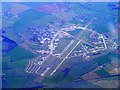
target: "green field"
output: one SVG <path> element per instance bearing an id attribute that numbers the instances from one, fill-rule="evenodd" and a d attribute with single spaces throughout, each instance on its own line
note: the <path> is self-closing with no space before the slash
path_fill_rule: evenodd
<path id="1" fill-rule="evenodd" d="M 58 43 L 57 47 L 56 48 L 53 52 L 53 54 L 58 54 L 62 52 L 65 48 L 73 39 L 72 37 L 67 38 L 69 37 L 63 37 L 63 39 L 62 37 Z"/>
<path id="2" fill-rule="evenodd" d="M 62 83 L 69 82 L 74 80 L 74 77 L 72 75 L 68 75 L 64 76 L 64 73 L 60 71 L 56 72 L 53 76 L 50 77 L 46 77 L 43 81 L 42 83 L 45 84 L 59 84 L 61 82 Z"/>
<path id="3" fill-rule="evenodd" d="M 72 31 L 68 31 L 68 33 L 74 36 L 75 36 L 82 30 L 80 29 L 76 29 Z"/>
<path id="4" fill-rule="evenodd" d="M 10 78 L 6 78 L 6 80 L 10 86 L 10 88 L 21 88 L 23 85 L 26 79 L 23 77 L 12 77 Z"/>
<path id="5" fill-rule="evenodd" d="M 1 34 L 4 36 L 12 40 L 17 43 L 22 43 L 23 41 L 21 38 L 20 34 L 19 36 L 18 34 L 14 28 L 6 28 L 4 29 L 5 33 Z"/>
<path id="6" fill-rule="evenodd" d="M 51 22 L 53 22 L 59 19 L 59 18 L 56 17 L 52 15 L 47 15 L 42 18 L 31 21 L 31 23 L 39 25 L 45 25 Z"/>
<path id="7" fill-rule="evenodd" d="M 36 56 L 36 55 L 18 46 L 16 47 L 7 53 L 4 57 L 10 56 L 10 60 L 14 62 L 19 60 L 26 59 L 30 59 Z"/>
<path id="8" fill-rule="evenodd" d="M 100 69 L 100 70 L 93 72 L 95 73 L 101 76 L 101 77 L 110 76 L 110 74 L 103 69 Z"/>
<path id="9" fill-rule="evenodd" d="M 21 18 L 15 22 L 12 26 L 13 27 L 15 27 L 17 31 L 18 32 L 22 34 L 22 33 L 26 33 L 28 28 L 34 24 L 35 23 L 31 23 L 33 20 L 40 19 L 49 14 L 43 12 L 39 12 L 39 11 L 32 9 L 28 9 L 30 10 L 27 10 L 21 13 L 20 16 Z"/>
<path id="10" fill-rule="evenodd" d="M 18 88 L 23 87 L 24 82 L 25 84 L 26 77 L 30 74 L 25 72 L 25 68 L 29 60 L 30 59 L 36 56 L 36 55 L 28 51 L 27 51 L 24 49 L 18 46 L 16 47 L 10 51 L 5 55 L 4 56 L 2 59 L 3 60 L 2 65 L 2 69 L 5 74 L 5 75 L 2 76 L 5 77 L 6 83 L 8 83 L 10 86 L 10 88 Z"/>

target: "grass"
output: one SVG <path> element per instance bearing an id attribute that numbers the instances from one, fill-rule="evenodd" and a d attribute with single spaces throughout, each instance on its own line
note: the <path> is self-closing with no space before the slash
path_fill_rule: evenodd
<path id="1" fill-rule="evenodd" d="M 110 55 L 109 54 L 104 56 L 103 56 L 95 59 L 95 62 L 99 63 L 97 64 L 102 64 L 106 63 L 111 62 Z"/>
<path id="2" fill-rule="evenodd" d="M 75 40 L 71 45 L 62 56 L 61 58 L 65 58 L 70 52 L 78 42 L 78 40 Z"/>
<path id="3" fill-rule="evenodd" d="M 27 10 L 21 13 L 20 16 L 21 17 L 16 23 L 15 22 L 13 26 L 16 27 L 29 22 L 35 19 L 37 19 L 41 18 L 46 15 L 49 15 L 47 13 L 36 11 L 38 10 L 32 9 L 28 9 L 30 10 Z"/>
<path id="4" fill-rule="evenodd" d="M 100 69 L 100 70 L 93 72 L 95 73 L 101 76 L 101 77 L 110 76 L 110 74 L 103 69 Z"/>
<path id="5" fill-rule="evenodd" d="M 104 64 L 105 68 L 104 66 L 105 71 L 109 72 L 110 71 L 114 69 L 114 68 L 111 64 L 107 63 Z"/>
<path id="6" fill-rule="evenodd" d="M 68 32 L 68 33 L 74 36 L 75 36 L 82 30 L 80 29 L 75 29 L 77 30 L 69 31 Z"/>
<path id="7" fill-rule="evenodd" d="M 9 68 L 8 63 L 3 61 L 2 64 L 2 70 L 5 70 Z"/>
<path id="8" fill-rule="evenodd" d="M 64 77 L 61 82 L 63 83 L 73 81 L 74 79 L 75 78 L 71 75 L 68 75 L 64 76 Z"/>
<path id="9" fill-rule="evenodd" d="M 23 85 L 26 79 L 23 77 L 9 77 L 7 78 L 6 79 L 6 80 L 10 86 L 10 88 L 22 88 Z"/>
<path id="10" fill-rule="evenodd" d="M 68 22 L 75 24 L 79 24 L 81 22 L 77 20 L 71 20 Z"/>
<path id="11" fill-rule="evenodd" d="M 55 54 L 60 53 L 61 53 L 70 42 L 73 38 L 70 37 L 70 38 L 65 37 L 61 39 L 58 44 L 56 48 L 53 53 Z"/>
<path id="12" fill-rule="evenodd" d="M 27 10 L 21 13 L 20 15 L 20 19 L 15 22 L 12 26 L 12 27 L 16 28 L 17 32 L 22 34 L 27 32 L 27 27 L 28 29 L 31 25 L 35 24 L 30 22 L 37 19 L 40 19 L 49 14 L 43 12 L 39 12 L 39 11 L 32 9 L 28 9 L 30 10 Z M 29 23 L 28 24 L 28 22 L 29 22 Z"/>
<path id="13" fill-rule="evenodd" d="M 24 59 L 14 62 L 7 63 L 9 64 L 9 68 L 24 68 L 27 64 L 29 60 L 30 59 Z"/>
<path id="14" fill-rule="evenodd" d="M 56 58 L 57 57 L 55 57 L 51 55 L 52 56 L 49 56 L 47 60 L 42 64 L 42 67 L 45 68 L 49 66 Z"/>
<path id="15" fill-rule="evenodd" d="M 3 33 L 3 37 L 4 36 L 12 40 L 17 43 L 21 43 L 22 41 L 20 36 L 19 36 L 14 28 L 6 28 L 4 31 L 7 33 Z"/>
<path id="16" fill-rule="evenodd" d="M 39 25 L 45 25 L 56 20 L 58 20 L 58 18 L 52 15 L 47 15 L 42 18 L 38 19 L 32 21 L 32 23 Z"/>
<path id="17" fill-rule="evenodd" d="M 80 76 L 86 73 L 88 72 L 84 69 L 82 67 L 81 69 L 79 68 L 80 69 L 72 67 L 69 73 L 72 75 L 76 76 Z"/>
<path id="18" fill-rule="evenodd" d="M 20 2 L 20 4 L 30 7 L 34 8 L 39 6 L 49 4 L 53 4 L 53 2 L 40 2 L 42 3 L 34 2 L 30 3 L 32 2 Z"/>
<path id="19" fill-rule="evenodd" d="M 30 59 L 36 56 L 36 55 L 18 46 L 16 47 L 6 54 L 4 57 L 10 56 L 10 60 L 13 62 L 24 59 Z"/>
<path id="20" fill-rule="evenodd" d="M 45 84 L 56 84 L 60 82 L 61 82 L 64 77 L 64 73 L 63 73 L 59 71 L 60 72 L 55 73 L 54 76 L 45 78 L 45 81 L 44 79 L 42 83 Z"/>

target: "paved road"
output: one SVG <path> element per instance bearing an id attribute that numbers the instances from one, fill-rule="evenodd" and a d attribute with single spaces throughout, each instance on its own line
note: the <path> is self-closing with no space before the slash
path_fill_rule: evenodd
<path id="1" fill-rule="evenodd" d="M 76 37 L 71 41 L 61 53 L 60 56 L 55 59 L 48 67 L 43 73 L 43 74 L 47 73 L 47 72 L 56 62 L 66 51 L 74 42 L 81 34 L 83 30 L 81 31 L 80 31 Z"/>

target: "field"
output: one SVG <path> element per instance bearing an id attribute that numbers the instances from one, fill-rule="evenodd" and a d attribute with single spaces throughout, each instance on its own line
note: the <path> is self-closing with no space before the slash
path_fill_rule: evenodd
<path id="1" fill-rule="evenodd" d="M 41 6 L 35 7 L 36 10 L 40 11 L 40 12 L 46 12 L 46 13 L 56 13 L 60 11 L 62 11 L 62 10 L 65 11 L 66 9 L 63 4 L 56 4 L 56 5 L 55 4 L 41 5 Z M 57 7 L 59 7 L 57 8 Z M 49 9 L 48 9 L 49 8 Z M 59 9 L 58 8 L 59 8 Z"/>
<path id="2" fill-rule="evenodd" d="M 118 23 L 118 11 L 119 7 L 118 3 L 114 3 L 110 2 L 107 3 L 77 2 L 20 2 L 2 3 L 2 37 L 0 38 L 2 42 L 2 80 L 3 88 L 97 88 L 114 88 L 118 87 L 118 78 L 120 69 L 118 64 L 119 62 L 118 57 L 119 57 L 117 49 L 119 49 L 117 32 L 120 25 Z"/>
<path id="3" fill-rule="evenodd" d="M 22 59 L 30 59 L 36 56 L 32 53 L 30 52 L 29 52 L 22 48 L 18 46 L 16 47 L 6 54 L 4 57 L 10 56 L 10 60 L 13 62 L 18 61 Z"/>
<path id="4" fill-rule="evenodd" d="M 57 54 L 61 53 L 70 42 L 70 41 L 74 39 L 71 37 L 64 37 L 59 40 L 61 41 L 59 41 L 57 46 L 53 53 L 53 54 Z"/>
<path id="5" fill-rule="evenodd" d="M 1 54 L 3 55 L 11 50 L 18 45 L 13 41 L 3 36 L 2 39 L 3 37 L 2 50 L 3 53 Z"/>

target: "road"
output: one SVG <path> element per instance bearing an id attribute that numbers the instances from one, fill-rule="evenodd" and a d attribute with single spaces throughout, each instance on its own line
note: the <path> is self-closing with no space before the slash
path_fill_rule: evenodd
<path id="1" fill-rule="evenodd" d="M 60 56 L 55 59 L 48 67 L 50 69 L 56 62 L 66 51 L 74 42 L 82 33 L 82 31 L 80 31 L 76 37 L 71 41 L 61 53 Z M 48 69 L 47 69 L 42 73 L 42 77 L 43 76 L 47 73 Z M 60 63 L 60 65 L 61 65 L 61 64 Z"/>
<path id="2" fill-rule="evenodd" d="M 75 40 L 79 40 L 79 41 L 72 49 L 66 56 L 62 61 L 53 71 L 50 75 L 53 75 L 54 71 L 55 73 L 56 71 L 65 60 L 67 57 L 68 59 L 68 57 L 70 54 L 79 43 L 82 42 L 91 46 L 95 48 L 97 48 L 95 46 L 88 43 L 78 38 L 82 33 L 84 30 L 89 30 L 87 31 L 95 32 L 91 29 L 89 29 L 87 28 L 90 23 L 91 25 L 92 20 L 88 23 L 89 24 L 84 27 L 77 26 L 79 27 L 77 27 L 75 26 L 76 29 L 83 29 L 76 35 L 78 36 L 74 36 L 68 33 L 70 36 L 75 38 L 65 47 L 65 48 L 55 60 L 44 70 L 42 74 L 39 74 L 38 72 L 42 67 L 41 66 L 47 59 L 50 55 L 52 55 L 53 50 L 52 49 L 54 48 L 51 48 L 51 52 L 50 53 L 45 59 L 46 60 L 44 60 L 39 64 L 41 65 L 34 66 L 34 68 L 29 72 L 31 72 L 35 71 L 37 75 L 38 74 L 40 75 L 43 76 L 47 73 L 49 69 L 51 69 L 54 64 L 55 66 L 56 61 L 60 59 L 70 47 L 75 41 Z M 57 32 L 54 36 L 51 41 L 51 47 L 53 47 L 53 42 L 57 36 L 57 34 L 58 36 L 60 32 L 62 32 L 67 33 L 67 32 L 61 30 L 65 30 L 63 28 Z M 100 35 L 103 40 L 104 46 L 105 44 L 105 50 L 107 48 L 104 38 L 102 35 L 96 32 L 96 34 Z M 32 66 L 30 66 L 34 63 L 33 62 L 29 62 L 28 67 L 26 69 L 27 73 L 29 70 Z M 84 54 L 91 53 L 89 52 L 85 53 L 82 53 L 82 56 Z M 101 50 L 98 48 L 99 49 L 95 51 L 97 51 Z M 69 29 L 68 27 L 67 29 Z"/>
<path id="3" fill-rule="evenodd" d="M 55 69 L 50 75 L 53 75 L 55 73 L 53 72 L 57 72 L 56 71 L 65 60 L 71 53 L 76 47 L 80 42 L 80 40 L 74 47 L 67 55 L 62 61 Z"/>

